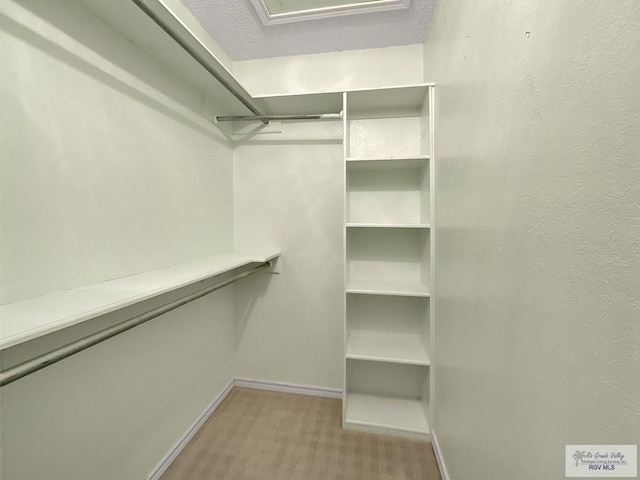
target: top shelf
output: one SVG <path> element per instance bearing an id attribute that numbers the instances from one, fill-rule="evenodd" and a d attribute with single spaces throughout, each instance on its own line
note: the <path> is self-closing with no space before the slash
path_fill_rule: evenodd
<path id="1" fill-rule="evenodd" d="M 253 263 L 262 263 L 278 257 L 281 253 L 275 251 L 248 253 L 238 252 L 208 256 L 198 260 L 99 283 L 58 292 L 0 306 L 2 325 L 0 340 L 0 350 L 5 349 L 124 308 L 135 304 Z"/>
<path id="2" fill-rule="evenodd" d="M 348 98 L 350 112 L 359 112 L 376 111 L 390 109 L 418 113 L 422 109 L 428 94 L 428 88 L 434 85 L 425 83 L 416 85 L 349 90 L 346 91 Z M 289 114 L 336 113 L 342 111 L 342 90 L 314 93 L 254 96 L 254 100 L 272 115 Z"/>
<path id="3" fill-rule="evenodd" d="M 433 85 L 425 83 L 414 85 L 391 88 L 379 88 L 347 91 L 347 104 L 350 117 L 360 117 L 377 116 L 384 112 L 392 112 L 397 115 L 413 115 L 420 114 L 428 105 L 428 100 L 429 88 Z M 390 113 L 384 113 L 386 116 Z"/>

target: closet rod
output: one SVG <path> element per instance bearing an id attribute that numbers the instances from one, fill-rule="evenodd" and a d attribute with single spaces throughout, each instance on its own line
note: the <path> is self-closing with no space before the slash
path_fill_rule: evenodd
<path id="1" fill-rule="evenodd" d="M 127 331 L 208 294 L 220 289 L 270 266 L 271 262 L 265 262 L 250 270 L 246 271 L 215 285 L 203 289 L 162 305 L 146 312 L 135 316 L 127 320 L 77 340 L 39 356 L 0 372 L 0 388 L 91 347 Z"/>
<path id="2" fill-rule="evenodd" d="M 182 28 L 178 31 L 174 28 L 159 15 L 148 5 L 146 0 L 131 0 L 136 5 L 195 60 L 225 88 L 237 99 L 254 114 L 263 117 L 262 113 L 253 105 L 251 96 L 246 92 L 240 91 L 223 77 L 211 64 L 220 65 L 217 61 L 212 61 L 212 55 L 203 55 L 189 44 L 185 37 L 197 41 L 200 47 L 208 52 L 206 48 L 199 39 L 190 33 L 182 23 L 168 10 L 164 7 L 167 13 L 171 14 L 175 20 L 179 22 Z M 263 118 L 262 122 L 266 125 L 270 122 Z"/>
<path id="3" fill-rule="evenodd" d="M 251 116 L 219 116 L 215 117 L 217 122 L 226 121 L 243 121 L 243 122 L 271 120 L 277 121 L 296 120 L 334 119 L 342 119 L 342 113 L 328 113 L 326 114 L 322 114 L 278 115 L 269 115 L 265 116 L 261 115 Z"/>

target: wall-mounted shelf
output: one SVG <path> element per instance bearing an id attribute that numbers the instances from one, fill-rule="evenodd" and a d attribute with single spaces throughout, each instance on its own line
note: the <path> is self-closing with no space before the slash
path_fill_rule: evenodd
<path id="1" fill-rule="evenodd" d="M 429 155 L 417 155 L 419 156 L 407 157 L 400 157 L 396 158 L 390 157 L 385 158 L 375 157 L 361 157 L 363 158 L 347 157 L 345 160 L 347 163 L 349 169 L 355 169 L 359 168 L 364 169 L 392 169 L 415 168 L 423 168 L 429 160 Z"/>
<path id="2" fill-rule="evenodd" d="M 431 363 L 418 334 L 403 334 L 368 331 L 352 330 L 348 332 L 346 355 L 347 359 L 364 360 L 427 366 Z"/>
<path id="3" fill-rule="evenodd" d="M 396 296 L 430 297 L 429 289 L 424 285 L 418 282 L 414 283 L 383 280 L 372 280 L 350 279 L 347 285 L 346 292 L 353 294 L 383 295 Z"/>
<path id="4" fill-rule="evenodd" d="M 353 393 L 348 393 L 346 401 L 346 415 L 345 422 L 348 427 L 359 430 L 375 432 L 395 433 L 399 431 L 415 435 L 419 438 L 429 435 L 429 428 L 425 413 L 423 402 L 418 400 L 403 399 Z"/>
<path id="5" fill-rule="evenodd" d="M 198 260 L 99 283 L 58 292 L 0 306 L 0 316 L 2 320 L 2 327 L 0 339 L 0 349 L 5 349 L 124 308 L 132 305 L 233 270 L 256 263 L 262 263 L 278 257 L 281 253 L 273 251 L 250 253 L 237 252 L 210 256 Z"/>

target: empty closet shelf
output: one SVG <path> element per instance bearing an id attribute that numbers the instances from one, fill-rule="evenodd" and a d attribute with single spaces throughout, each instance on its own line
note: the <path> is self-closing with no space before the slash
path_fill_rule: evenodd
<path id="1" fill-rule="evenodd" d="M 418 400 L 401 399 L 354 393 L 349 393 L 347 396 L 345 421 L 347 425 L 360 430 L 375 432 L 389 432 L 400 431 L 423 436 L 429 436 L 429 428 L 425 413 L 425 403 Z"/>
<path id="2" fill-rule="evenodd" d="M 403 282 L 395 281 L 373 280 L 352 279 L 347 282 L 347 293 L 379 295 L 408 296 L 429 297 L 429 292 L 426 286 L 418 282 Z"/>
<path id="3" fill-rule="evenodd" d="M 142 273 L 58 292 L 0 306 L 0 314 L 2 321 L 0 340 L 0 349 L 4 349 L 98 317 L 218 275 L 255 263 L 263 263 L 281 255 L 276 251 L 267 251 L 253 254 L 240 252 L 213 255 L 190 262 L 149 271 Z"/>
<path id="4" fill-rule="evenodd" d="M 430 157 L 426 156 L 409 156 L 393 158 L 394 157 L 346 157 L 345 161 L 349 170 L 411 170 L 425 168 L 428 164 Z"/>
<path id="5" fill-rule="evenodd" d="M 350 222 L 346 224 L 346 228 L 396 228 L 419 229 L 429 229 L 430 225 L 426 223 L 362 223 Z"/>
<path id="6" fill-rule="evenodd" d="M 348 336 L 346 354 L 347 359 L 375 361 L 426 366 L 429 365 L 429 358 L 418 334 L 400 334 L 366 331 L 350 331 Z"/>

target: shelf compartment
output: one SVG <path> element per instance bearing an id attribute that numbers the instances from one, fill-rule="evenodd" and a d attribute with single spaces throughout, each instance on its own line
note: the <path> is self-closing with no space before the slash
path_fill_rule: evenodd
<path id="1" fill-rule="evenodd" d="M 370 331 L 352 330 L 348 335 L 346 354 L 347 359 L 385 362 L 412 365 L 428 366 L 430 362 L 419 335 L 415 334 L 399 334 Z"/>
<path id="2" fill-rule="evenodd" d="M 429 368 L 424 366 L 364 361 L 362 360 L 347 359 L 346 374 L 347 395 L 345 403 L 345 427 L 383 433 L 402 435 L 412 434 L 419 435 L 428 435 L 429 387 Z"/>
<path id="3" fill-rule="evenodd" d="M 355 429 L 378 433 L 392 434 L 402 432 L 427 437 L 430 433 L 425 411 L 425 406 L 423 401 L 370 395 L 354 393 L 348 393 L 346 403 L 345 426 L 349 429 Z"/>
<path id="4" fill-rule="evenodd" d="M 430 214 L 429 162 L 421 159 L 395 159 L 391 160 L 356 161 L 347 162 L 347 189 L 346 194 L 347 224 L 430 224 Z"/>
<path id="5" fill-rule="evenodd" d="M 391 88 L 377 88 L 356 90 L 347 92 L 349 111 L 349 115 L 360 116 L 391 116 L 399 114 L 419 114 L 423 111 L 425 104 L 428 104 L 428 89 L 433 84 L 417 84 Z"/>
<path id="6" fill-rule="evenodd" d="M 428 397 L 424 395 L 426 386 L 428 388 L 429 367 L 420 365 L 405 364 L 382 362 L 374 362 L 357 359 L 347 359 L 346 369 L 347 391 L 378 396 L 420 400 Z"/>
<path id="7" fill-rule="evenodd" d="M 423 155 L 421 128 L 422 124 L 420 116 L 403 116 L 390 118 L 356 118 L 350 117 L 349 124 L 349 148 L 348 157 L 362 158 L 375 157 L 391 158 L 396 157 L 411 157 Z"/>
<path id="8" fill-rule="evenodd" d="M 427 294 L 430 277 L 430 235 L 428 230 L 410 229 L 356 229 L 347 229 L 347 263 L 348 279 L 347 286 L 349 290 L 358 288 L 362 290 L 371 289 L 382 293 L 389 292 L 402 292 L 423 295 Z M 358 283 L 365 280 L 365 284 Z"/>
<path id="9" fill-rule="evenodd" d="M 214 255 L 197 260 L 112 280 L 58 292 L 0 306 L 2 321 L 2 334 L 0 338 L 0 349 L 5 349 L 124 308 L 135 304 L 253 263 L 261 263 L 277 258 L 281 254 L 275 250 L 266 252 L 246 253 L 239 252 Z"/>
<path id="10" fill-rule="evenodd" d="M 422 156 L 429 152 L 429 140 L 428 136 L 429 124 L 429 85 L 422 85 L 389 89 L 373 89 L 347 93 L 348 133 L 349 139 L 347 156 L 356 158 L 387 157 L 403 157 Z"/>
<path id="11" fill-rule="evenodd" d="M 423 345 L 429 346 L 429 316 L 430 298 L 402 296 L 347 294 L 346 301 L 347 331 L 354 331 L 358 330 L 383 333 L 419 335 L 423 341 Z"/>

